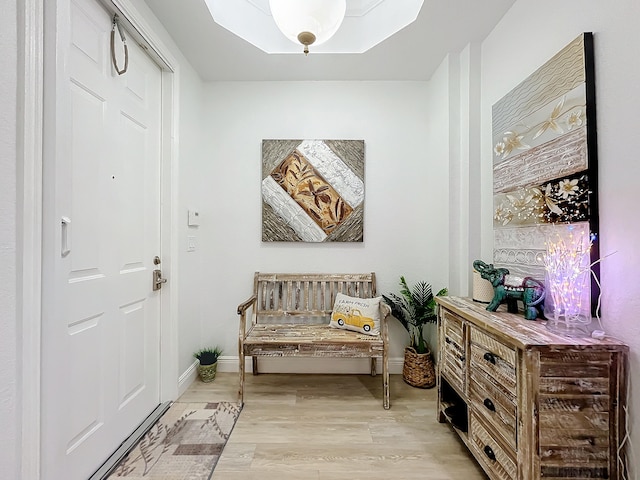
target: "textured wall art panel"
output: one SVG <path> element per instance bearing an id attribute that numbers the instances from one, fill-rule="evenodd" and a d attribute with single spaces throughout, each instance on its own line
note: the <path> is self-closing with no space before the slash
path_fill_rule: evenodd
<path id="1" fill-rule="evenodd" d="M 363 242 L 364 182 L 364 140 L 262 140 L 262 240 L 266 242 L 280 241 L 303 242 Z"/>
<path id="2" fill-rule="evenodd" d="M 542 224 L 527 228 L 516 227 L 512 228 L 502 228 L 494 229 L 494 264 L 509 269 L 510 273 L 519 277 L 529 276 L 543 280 L 545 276 L 545 263 L 546 247 L 540 239 L 554 238 L 571 234 L 581 237 L 589 237 L 589 224 L 585 222 L 573 223 L 570 229 L 564 225 L 554 224 Z"/>
<path id="3" fill-rule="evenodd" d="M 495 104 L 492 111 L 493 137 L 493 181 L 494 264 L 511 269 L 510 273 L 544 280 L 546 240 L 557 233 L 562 226 L 573 235 L 581 235 L 587 239 L 598 232 L 595 95 L 592 34 L 586 32 L 577 38 Z M 593 262 L 600 257 L 596 237 L 591 252 Z"/>

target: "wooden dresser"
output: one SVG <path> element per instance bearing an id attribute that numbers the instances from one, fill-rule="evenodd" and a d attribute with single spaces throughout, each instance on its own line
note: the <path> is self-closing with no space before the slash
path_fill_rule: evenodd
<path id="1" fill-rule="evenodd" d="M 621 466 L 618 462 L 618 450 L 624 436 L 624 406 L 626 398 L 626 375 L 628 347 L 622 343 L 608 339 L 570 338 L 554 334 L 547 329 L 543 320 L 527 321 L 521 316 L 501 311 L 487 312 L 484 305 L 460 297 L 436 297 L 439 307 L 438 421 L 450 423 L 490 478 L 503 480 L 622 478 Z"/>

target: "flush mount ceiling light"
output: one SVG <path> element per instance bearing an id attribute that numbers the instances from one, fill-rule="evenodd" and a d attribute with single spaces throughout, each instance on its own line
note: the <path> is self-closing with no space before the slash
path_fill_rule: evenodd
<path id="1" fill-rule="evenodd" d="M 293 42 L 298 42 L 303 45 L 305 55 L 309 53 L 308 45 L 320 45 L 328 40 L 336 33 L 343 21 L 346 11 L 346 0 L 269 0 L 270 11 L 276 24 L 283 34 Z"/>
<path id="2" fill-rule="evenodd" d="M 423 4 L 423 0 L 205 0 L 215 22 L 226 29 L 264 51 L 273 54 L 300 53 L 300 44 L 311 45 L 314 55 L 318 53 L 363 53 L 415 21 Z M 308 32 L 317 38 L 313 41 L 311 36 L 305 35 L 300 40 L 298 36 L 304 32 Z M 345 13 L 339 14 L 344 7 Z"/>

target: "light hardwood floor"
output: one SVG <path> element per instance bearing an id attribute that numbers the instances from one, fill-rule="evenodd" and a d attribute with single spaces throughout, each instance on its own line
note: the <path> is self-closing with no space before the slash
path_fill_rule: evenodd
<path id="1" fill-rule="evenodd" d="M 391 410 L 382 409 L 381 378 L 364 375 L 312 375 L 264 374 L 247 376 L 244 408 L 212 476 L 212 480 L 480 480 L 487 478 L 450 427 L 436 422 L 436 389 L 422 390 L 404 384 L 400 375 L 391 375 Z M 220 372 L 213 383 L 194 382 L 178 401 L 184 402 L 237 401 L 237 374 Z"/>

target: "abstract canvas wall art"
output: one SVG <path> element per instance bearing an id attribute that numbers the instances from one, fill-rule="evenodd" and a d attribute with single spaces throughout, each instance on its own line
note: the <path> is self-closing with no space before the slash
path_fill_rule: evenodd
<path id="1" fill-rule="evenodd" d="M 364 140 L 262 140 L 262 242 L 284 241 L 297 242 L 363 242 L 364 184 Z"/>
<path id="2" fill-rule="evenodd" d="M 587 242 L 592 240 L 591 261 L 599 259 L 598 241 L 597 166 L 593 34 L 583 33 L 495 104 L 492 111 L 494 264 L 508 268 L 512 274 L 545 280 L 545 243 L 548 238 L 562 234 L 584 236 Z"/>

